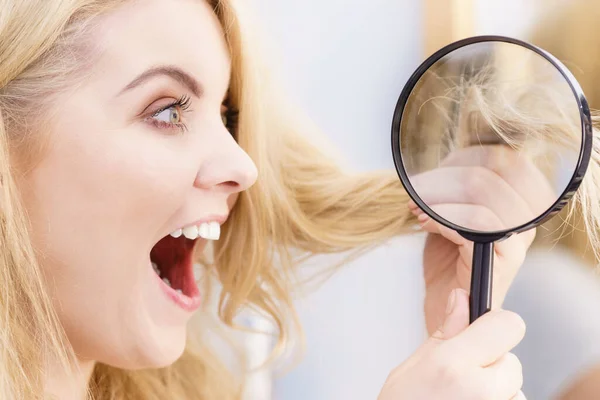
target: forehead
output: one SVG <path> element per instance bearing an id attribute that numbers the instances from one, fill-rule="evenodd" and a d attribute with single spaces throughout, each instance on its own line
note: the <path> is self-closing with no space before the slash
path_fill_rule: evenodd
<path id="1" fill-rule="evenodd" d="M 168 64 L 174 64 L 189 72 L 204 84 L 206 91 L 223 91 L 222 86 L 228 84 L 231 66 L 228 49 L 221 26 L 211 6 L 205 0 L 138 0 L 127 4 L 101 18 L 96 37 L 103 52 L 94 67 L 101 73 L 110 73 L 123 87 L 135 76 L 152 66 Z"/>

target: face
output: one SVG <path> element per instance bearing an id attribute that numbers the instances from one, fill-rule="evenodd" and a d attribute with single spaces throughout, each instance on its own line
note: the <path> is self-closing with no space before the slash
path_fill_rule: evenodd
<path id="1" fill-rule="evenodd" d="M 93 34 L 103 50 L 87 79 L 55 103 L 59 112 L 43 134 L 49 136 L 49 144 L 40 162 L 20 183 L 27 211 L 32 221 L 34 244 L 39 253 L 54 303 L 71 342 L 80 357 L 124 368 L 156 367 L 170 364 L 180 356 L 185 345 L 186 324 L 202 298 L 192 280 L 191 254 L 193 246 L 202 247 L 206 238 L 216 238 L 236 195 L 253 184 L 257 174 L 255 165 L 239 146 L 224 124 L 222 106 L 229 86 L 230 60 L 221 28 L 210 6 L 199 0 L 170 0 L 168 8 L 162 0 L 144 0 L 127 5 L 104 18 Z M 158 272 L 154 270 L 151 260 L 157 264 Z"/>

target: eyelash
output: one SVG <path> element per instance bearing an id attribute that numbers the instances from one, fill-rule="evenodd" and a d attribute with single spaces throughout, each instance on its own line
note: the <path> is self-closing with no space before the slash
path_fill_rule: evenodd
<path id="1" fill-rule="evenodd" d="M 227 108 L 223 115 L 226 120 L 224 123 L 226 128 L 233 137 L 236 138 L 239 118 L 239 110 L 231 106 L 227 100 L 224 104 Z"/>
<path id="2" fill-rule="evenodd" d="M 185 95 L 154 112 L 149 118 L 151 123 L 160 129 L 171 129 L 176 128 L 180 129 L 181 133 L 184 133 L 189 129 L 185 123 L 172 123 L 163 121 L 159 121 L 154 118 L 165 111 L 174 107 L 178 107 L 180 110 L 180 116 L 187 112 L 188 112 L 191 105 L 191 100 L 189 96 Z M 227 100 L 224 104 L 227 108 L 223 115 L 226 120 L 224 123 L 226 128 L 234 138 L 236 137 L 239 115 L 239 110 L 231 106 Z"/>
<path id="3" fill-rule="evenodd" d="M 183 96 L 167 105 L 162 107 L 158 110 L 152 113 L 152 115 L 148 118 L 153 125 L 160 129 L 171 129 L 178 128 L 183 134 L 189 129 L 185 123 L 174 123 L 156 120 L 155 118 L 161 113 L 172 108 L 176 107 L 180 109 L 180 116 L 181 116 L 190 109 L 191 101 L 190 96 L 184 95 Z"/>

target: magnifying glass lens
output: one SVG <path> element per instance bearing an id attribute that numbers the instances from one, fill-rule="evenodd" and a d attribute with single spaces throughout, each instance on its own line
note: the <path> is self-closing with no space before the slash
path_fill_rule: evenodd
<path id="1" fill-rule="evenodd" d="M 435 221 L 454 230 L 475 243 L 472 280 L 472 320 L 489 309 L 491 301 L 491 283 L 494 242 L 535 227 L 558 212 L 577 190 L 589 162 L 592 143 L 591 117 L 585 98 L 575 78 L 561 63 L 548 53 L 527 43 L 504 37 L 475 37 L 451 44 L 433 55 L 418 68 L 402 91 L 395 113 L 392 131 L 392 150 L 397 171 L 408 193 L 421 209 Z"/>

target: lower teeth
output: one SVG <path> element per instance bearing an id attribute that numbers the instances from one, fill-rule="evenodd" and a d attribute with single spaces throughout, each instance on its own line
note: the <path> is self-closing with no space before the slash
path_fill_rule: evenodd
<path id="1" fill-rule="evenodd" d="M 152 267 L 155 272 L 160 276 L 160 271 L 156 263 L 152 262 Z"/>
<path id="2" fill-rule="evenodd" d="M 156 263 L 152 262 L 152 267 L 155 272 L 160 276 L 161 276 L 161 272 Z M 164 277 L 163 276 L 162 281 L 165 283 L 170 287 L 172 288 L 171 282 L 170 282 L 168 278 Z M 178 294 L 183 294 L 182 289 L 176 289 L 176 292 L 180 293 Z"/>

